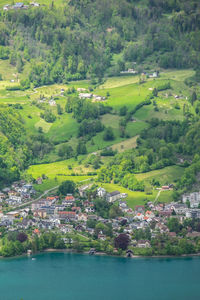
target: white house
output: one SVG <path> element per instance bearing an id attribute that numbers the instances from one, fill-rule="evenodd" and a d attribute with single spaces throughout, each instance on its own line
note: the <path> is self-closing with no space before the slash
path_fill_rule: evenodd
<path id="1" fill-rule="evenodd" d="M 93 95 L 94 94 L 88 93 L 80 93 L 79 96 L 80 99 L 91 99 Z"/>
<path id="2" fill-rule="evenodd" d="M 97 195 L 100 197 L 104 197 L 106 194 L 106 190 L 104 188 L 100 187 L 97 189 Z"/>

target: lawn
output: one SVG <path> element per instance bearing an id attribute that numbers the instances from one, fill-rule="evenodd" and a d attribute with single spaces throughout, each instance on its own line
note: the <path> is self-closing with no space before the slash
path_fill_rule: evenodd
<path id="1" fill-rule="evenodd" d="M 107 89 L 114 88 L 118 87 L 135 83 L 138 83 L 139 81 L 139 76 L 135 76 L 136 75 L 132 76 L 125 76 L 117 77 L 113 77 L 106 79 L 106 81 L 98 88 L 103 89 Z"/>
<path id="2" fill-rule="evenodd" d="M 135 191 L 131 191 L 119 185 L 115 184 L 103 183 L 99 183 L 99 185 L 105 188 L 107 192 L 111 192 L 117 190 L 121 192 L 122 193 L 127 193 L 128 195 L 127 199 L 126 197 L 125 199 L 129 207 L 133 208 L 133 210 L 136 205 L 145 205 L 143 204 L 147 201 L 154 201 L 156 197 L 158 191 L 154 190 L 151 195 L 148 195 L 144 192 Z"/>
<path id="3" fill-rule="evenodd" d="M 179 81 L 183 81 L 187 78 L 193 76 L 195 73 L 195 71 L 186 69 L 184 70 L 168 70 L 164 72 L 163 72 L 160 74 L 161 78 L 172 79 Z"/>
<path id="4" fill-rule="evenodd" d="M 153 179 L 158 180 L 160 183 L 162 185 L 174 183 L 183 173 L 184 172 L 184 168 L 179 166 L 171 166 L 158 170 L 151 171 L 146 173 L 136 174 L 135 173 L 136 178 L 140 181 L 144 180 L 145 182 L 149 182 Z"/>
<path id="5" fill-rule="evenodd" d="M 10 81 L 12 79 L 16 81 L 17 81 L 17 79 L 19 75 L 17 72 L 17 71 L 16 67 L 15 67 L 9 63 L 9 60 L 4 60 L 0 59 L 0 74 L 2 75 L 3 79 L 4 80 L 8 80 Z M 1 3 L 5 1 L 3 0 L 0 1 L 0 6 L 3 5 L 3 4 Z M 7 0 L 5 0 L 6 3 L 5 4 L 8 3 Z M 15 83 L 16 85 L 16 82 Z"/>
<path id="6" fill-rule="evenodd" d="M 173 193 L 173 191 L 162 191 L 160 194 L 159 199 L 158 197 L 157 202 L 164 203 L 169 203 L 173 201 L 172 195 Z"/>
<path id="7" fill-rule="evenodd" d="M 94 92 L 103 96 L 107 96 L 106 95 L 108 91 L 110 95 L 107 99 L 106 104 L 112 106 L 115 110 L 119 111 L 120 108 L 125 105 L 127 106 L 129 110 L 133 109 L 138 104 L 146 99 L 146 96 L 150 94 L 152 89 L 157 87 L 168 82 L 168 80 L 160 78 L 158 78 L 153 80 L 149 79 L 144 83 L 143 84 L 135 83 L 125 85 L 112 88 L 100 89 L 98 89 Z"/>
<path id="8" fill-rule="evenodd" d="M 112 127 L 117 137 L 118 135 L 119 137 L 119 122 L 121 118 L 117 115 L 109 114 L 105 114 L 102 118 L 102 124 L 107 127 L 109 126 Z M 138 120 L 134 121 L 131 121 L 127 123 L 126 129 L 126 133 L 128 133 L 130 137 L 133 137 L 138 134 L 144 129 L 148 126 L 145 122 Z"/>
<path id="9" fill-rule="evenodd" d="M 86 168 L 79 162 L 74 159 L 68 159 L 70 160 L 66 160 L 52 163 L 46 164 L 33 165 L 28 168 L 27 173 L 33 175 L 31 176 L 35 179 L 42 176 L 44 174 L 49 178 L 45 180 L 44 180 L 42 184 L 40 185 L 35 185 L 36 190 L 41 192 L 47 190 L 60 184 L 64 181 L 67 180 L 71 180 L 78 183 L 79 182 L 87 180 L 94 178 L 94 176 L 88 176 L 87 173 L 93 171 L 90 167 Z M 75 176 L 73 174 L 79 174 Z"/>
<path id="10" fill-rule="evenodd" d="M 101 121 L 102 119 L 102 124 L 107 127 L 109 126 L 113 128 L 113 129 L 117 129 L 118 131 L 119 127 L 119 122 L 121 118 L 119 117 L 121 116 L 110 114 L 105 114 L 104 116 L 103 114 Z"/>
<path id="11" fill-rule="evenodd" d="M 122 152 L 126 150 L 135 148 L 137 145 L 136 141 L 137 141 L 138 136 L 134 136 L 136 137 L 133 137 L 129 139 L 123 141 L 119 143 L 113 145 L 112 148 L 113 150 L 117 150 L 118 152 Z"/>
<path id="12" fill-rule="evenodd" d="M 39 185 L 35 184 L 34 187 L 37 192 L 43 192 L 52 188 L 60 185 L 63 181 L 67 180 L 71 180 L 78 184 L 79 183 L 91 180 L 94 178 L 92 176 L 88 176 L 84 175 L 86 176 L 59 176 L 53 179 L 54 178 L 50 178 L 46 180 L 45 179 L 41 185 Z"/>
<path id="13" fill-rule="evenodd" d="M 119 130 L 115 129 L 116 130 L 113 130 L 115 138 L 114 140 L 108 141 L 104 141 L 103 137 L 104 133 L 105 132 L 101 132 L 97 134 L 97 135 L 92 138 L 92 140 L 88 141 L 86 144 L 87 149 L 88 153 L 95 152 L 104 148 L 109 147 L 113 145 L 122 141 L 123 140 L 119 135 Z"/>
<path id="14" fill-rule="evenodd" d="M 141 131 L 148 127 L 148 124 L 146 122 L 136 119 L 137 120 L 132 122 L 128 122 L 126 129 L 126 133 L 128 133 L 130 137 L 133 137 L 139 134 L 140 134 Z"/>
<path id="15" fill-rule="evenodd" d="M 40 124 L 44 131 L 45 133 L 44 123 L 42 125 L 42 119 L 40 118 L 40 114 L 41 110 L 37 107 L 34 105 L 28 104 L 28 103 L 25 105 L 23 105 L 23 110 L 21 111 L 20 112 L 22 116 L 23 120 L 24 118 L 25 124 L 24 122 L 25 127 L 29 133 L 36 133 L 37 131 L 37 124 Z M 45 124 L 46 122 L 44 120 Z"/>
<path id="16" fill-rule="evenodd" d="M 62 115 L 57 117 L 56 121 L 53 123 L 47 135 L 50 139 L 50 140 L 61 143 L 62 142 L 64 142 L 74 136 L 77 136 L 78 128 L 78 124 L 75 119 L 73 119 L 71 114 L 64 114 Z"/>
<path id="17" fill-rule="evenodd" d="M 78 161 L 72 158 L 72 159 L 65 160 L 59 161 L 52 163 L 33 165 L 31 165 L 28 169 L 28 174 L 32 174 L 33 178 L 41 177 L 44 173 L 48 178 L 53 179 L 58 176 L 71 176 L 72 172 L 81 175 L 86 175 L 88 172 L 95 171 L 89 167 L 87 168 L 82 165 L 81 164 L 80 160 Z"/>
<path id="18" fill-rule="evenodd" d="M 44 133 L 47 133 L 50 129 L 52 125 L 52 123 L 47 123 L 44 119 L 40 119 L 35 125 L 35 127 L 38 131 L 38 127 L 39 128 L 41 127 Z"/>
<path id="19" fill-rule="evenodd" d="M 174 108 L 176 100 L 171 105 L 164 100 L 157 100 L 158 111 L 155 111 L 154 108 L 153 104 L 147 106 L 143 106 L 140 110 L 138 110 L 134 116 L 138 119 L 141 120 L 147 121 L 153 118 L 157 118 L 163 120 L 178 120 L 182 121 L 183 119 L 183 113 L 182 106 L 180 110 Z"/>

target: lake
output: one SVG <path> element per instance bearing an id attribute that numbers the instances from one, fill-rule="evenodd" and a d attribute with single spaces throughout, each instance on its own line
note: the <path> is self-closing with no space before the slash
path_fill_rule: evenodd
<path id="1" fill-rule="evenodd" d="M 94 300 L 125 300 L 129 299 L 134 300 L 157 300 L 200 299 L 200 257 L 178 258 L 138 258 L 130 259 L 114 257 L 92 256 L 78 254 L 62 253 L 44 253 L 35 256 L 35 261 L 30 257 L 23 257 L 12 259 L 4 259 L 0 260 L 0 300 L 7 300 Z"/>

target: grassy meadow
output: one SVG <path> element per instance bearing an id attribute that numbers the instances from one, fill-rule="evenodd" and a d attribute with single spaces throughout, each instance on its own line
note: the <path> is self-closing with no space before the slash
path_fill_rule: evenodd
<path id="1" fill-rule="evenodd" d="M 154 179 L 160 182 L 161 185 L 173 184 L 179 178 L 180 178 L 184 171 L 184 169 L 183 167 L 175 166 L 170 166 L 162 169 L 151 171 L 146 173 L 136 174 L 135 173 L 136 178 L 140 181 L 143 181 L 149 183 Z"/>
<path id="2" fill-rule="evenodd" d="M 82 165 L 77 161 L 73 159 L 68 159 L 70 160 L 66 160 L 52 163 L 46 164 L 33 165 L 28 168 L 27 173 L 27 174 L 31 175 L 35 179 L 42 176 L 44 174 L 48 178 L 42 181 L 44 182 L 40 185 L 35 185 L 36 190 L 42 192 L 46 190 L 56 186 L 66 180 L 72 180 L 77 183 L 83 182 L 94 178 L 96 177 L 87 175 L 87 173 L 93 171 L 90 167 L 87 168 Z"/>

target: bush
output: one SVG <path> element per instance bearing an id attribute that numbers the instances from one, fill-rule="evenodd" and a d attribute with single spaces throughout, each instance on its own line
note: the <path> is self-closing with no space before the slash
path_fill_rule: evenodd
<path id="1" fill-rule="evenodd" d="M 75 192 L 76 186 L 74 182 L 69 180 L 65 180 L 67 181 L 62 182 L 62 184 L 60 185 L 58 190 L 60 194 L 64 195 L 69 194 L 73 194 Z"/>
<path id="2" fill-rule="evenodd" d="M 111 127 L 107 127 L 109 128 L 106 128 L 105 133 L 104 131 L 103 139 L 106 141 L 110 141 L 114 140 L 114 136 L 113 129 Z"/>

